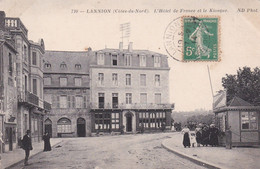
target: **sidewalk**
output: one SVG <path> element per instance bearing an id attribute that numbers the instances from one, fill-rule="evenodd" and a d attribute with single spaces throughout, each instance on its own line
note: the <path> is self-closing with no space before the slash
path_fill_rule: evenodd
<path id="1" fill-rule="evenodd" d="M 171 134 L 169 139 L 167 139 L 162 142 L 162 146 L 168 150 L 180 156 L 190 160 L 196 163 L 204 166 L 208 168 L 225 168 L 230 169 L 234 168 L 239 169 L 258 169 L 260 165 L 260 159 L 259 161 L 260 152 L 260 148 L 236 147 L 231 148 L 233 149 L 225 149 L 225 147 L 197 147 L 197 146 L 189 148 L 183 148 L 182 141 L 183 135 L 178 132 Z"/>
<path id="2" fill-rule="evenodd" d="M 20 149 L 15 149 L 12 151 L 11 151 L 4 153 L 0 154 L 1 156 L 0 165 L 0 169 L 9 168 L 10 166 L 10 168 L 15 164 L 22 162 L 23 162 L 25 155 L 25 153 L 23 149 L 19 148 Z M 30 151 L 30 158 L 35 155 L 41 152 L 43 152 L 44 142 L 42 141 L 40 142 L 34 142 L 32 143 L 33 149 L 34 150 Z M 52 147 L 53 147 L 59 143 L 63 141 L 62 140 L 61 138 L 51 138 L 50 140 Z"/>

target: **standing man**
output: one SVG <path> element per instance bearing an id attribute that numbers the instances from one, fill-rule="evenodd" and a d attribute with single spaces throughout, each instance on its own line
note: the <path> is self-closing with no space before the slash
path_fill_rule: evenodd
<path id="1" fill-rule="evenodd" d="M 24 165 L 28 165 L 28 160 L 30 152 L 33 148 L 32 149 L 32 144 L 30 134 L 31 133 L 30 130 L 27 130 L 26 132 L 26 136 L 25 134 L 22 141 L 23 147 L 23 148 L 25 151 L 25 156 Z"/>

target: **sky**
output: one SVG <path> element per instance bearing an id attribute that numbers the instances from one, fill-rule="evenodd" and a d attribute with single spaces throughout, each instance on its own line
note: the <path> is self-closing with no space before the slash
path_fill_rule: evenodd
<path id="1" fill-rule="evenodd" d="M 239 67 L 248 66 L 252 68 L 260 66 L 260 32 L 259 34 L 260 26 L 259 16 L 260 8 L 260 0 L 255 0 L 245 1 L 239 0 L 232 0 L 228 1 L 222 0 L 184 0 L 180 2 L 176 0 L 153 1 L 145 0 L 135 0 L 131 1 L 121 0 L 114 0 L 110 1 L 106 0 L 93 1 L 75 0 L 25 0 L 21 1 L 15 0 L 0 0 L 0 10 L 6 11 L 6 17 L 19 17 L 29 31 L 28 35 L 29 39 L 37 42 L 40 38 L 44 39 L 46 50 L 77 51 L 82 51 L 90 47 L 94 50 L 106 48 L 118 48 L 121 40 L 120 24 L 130 22 L 130 38 L 127 40 L 133 42 L 133 49 L 145 49 L 161 53 L 169 56 L 168 60 L 170 68 L 170 72 L 169 76 L 170 82 L 170 103 L 175 103 L 175 111 L 191 111 L 197 109 L 211 110 L 213 101 L 209 78 L 208 67 L 210 72 L 213 90 L 214 95 L 217 91 L 222 89 L 221 79 L 227 74 L 235 74 Z M 164 44 L 164 33 L 168 25 L 175 19 L 183 15 L 188 16 L 217 16 L 221 18 L 220 23 L 220 40 L 219 44 L 221 61 L 217 62 L 188 62 L 190 63 L 179 62 L 171 58 L 165 49 Z M 217 12 L 200 12 L 154 13 L 155 9 L 187 10 L 210 9 L 223 9 L 228 11 L 223 13 Z M 93 9 L 146 10 L 148 13 L 86 13 L 86 11 Z M 181 53 L 179 52 L 173 56 L 180 59 Z M 237 12 L 242 8 L 249 12 Z M 76 10 L 85 12 L 83 13 L 72 13 Z M 252 12 L 252 9 L 257 9 L 257 12 Z M 124 45 L 127 49 L 126 39 Z"/>

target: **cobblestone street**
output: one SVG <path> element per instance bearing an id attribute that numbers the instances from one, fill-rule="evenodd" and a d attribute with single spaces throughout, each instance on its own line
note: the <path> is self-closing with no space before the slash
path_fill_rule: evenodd
<path id="1" fill-rule="evenodd" d="M 161 147 L 161 141 L 175 133 L 159 133 L 157 134 L 129 135 L 111 136 L 92 137 L 80 138 L 72 138 L 64 139 L 64 141 L 58 145 L 50 152 L 43 152 L 29 159 L 29 166 L 23 167 L 23 164 L 20 164 L 14 168 L 26 168 L 30 169 L 43 168 L 103 168 L 109 168 L 113 169 L 120 168 L 131 168 L 135 169 L 138 168 L 142 169 L 147 168 L 185 168 L 203 168 L 185 159 L 179 157 Z"/>

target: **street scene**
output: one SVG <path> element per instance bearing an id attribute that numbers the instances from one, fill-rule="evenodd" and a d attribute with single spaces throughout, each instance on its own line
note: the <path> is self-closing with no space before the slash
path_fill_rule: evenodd
<path id="1" fill-rule="evenodd" d="M 47 0 L 43 2 L 39 0 L 33 1 L 1 0 L 0 5 L 0 168 L 13 169 L 77 168 L 88 169 L 154 169 L 179 169 L 216 168 L 257 169 L 260 165 L 258 158 L 260 154 L 260 64 L 259 60 L 260 52 L 260 24 L 254 21 L 260 17 L 260 1 L 252 0 L 245 2 L 238 0 L 223 1 L 199 0 L 199 3 L 191 0 L 180 2 L 176 0 L 156 1 L 152 4 L 146 0 L 129 2 L 116 0 L 112 3 L 104 0 L 90 2 L 82 0 L 72 1 Z"/>

